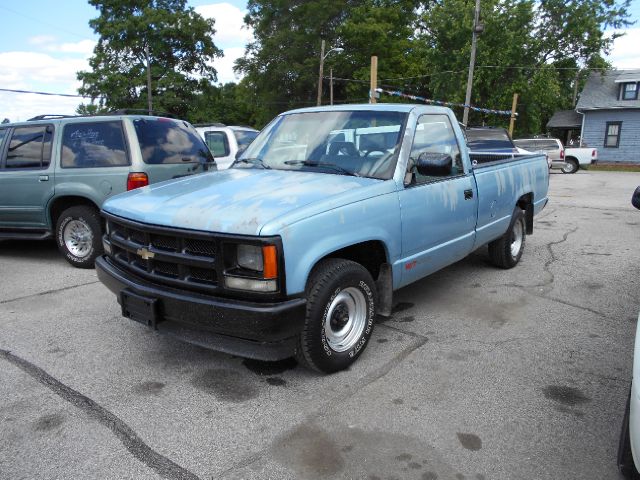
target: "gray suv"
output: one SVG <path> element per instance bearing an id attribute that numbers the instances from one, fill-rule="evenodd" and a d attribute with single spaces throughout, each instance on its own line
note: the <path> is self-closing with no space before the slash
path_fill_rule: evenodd
<path id="1" fill-rule="evenodd" d="M 64 116 L 39 116 L 25 122 L 0 124 L 0 239 L 43 239 L 54 236 L 60 251 L 69 262 L 76 267 L 93 268 L 95 258 L 102 252 L 103 223 L 99 213 L 102 203 L 113 195 L 152 183 L 217 169 L 209 149 L 192 126 L 184 121 L 162 117 L 124 114 L 117 115 L 68 117 Z"/>

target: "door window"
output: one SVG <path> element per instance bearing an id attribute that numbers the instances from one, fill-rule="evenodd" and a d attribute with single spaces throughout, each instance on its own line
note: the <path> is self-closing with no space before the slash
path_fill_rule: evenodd
<path id="1" fill-rule="evenodd" d="M 224 132 L 205 132 L 205 137 L 207 145 L 214 156 L 215 157 L 224 157 L 229 155 L 229 147 L 226 135 Z"/>
<path id="2" fill-rule="evenodd" d="M 129 164 L 121 122 L 117 121 L 102 122 L 73 123 L 65 126 L 63 132 L 61 166 L 65 168 L 82 168 L 124 166 Z"/>
<path id="3" fill-rule="evenodd" d="M 16 127 L 13 131 L 8 148 L 5 166 L 6 168 L 23 169 L 42 169 L 47 168 L 50 162 L 53 127 L 49 125 L 40 126 Z"/>
<path id="4" fill-rule="evenodd" d="M 417 125 L 407 170 L 407 177 L 404 182 L 413 186 L 464 174 L 461 154 L 453 128 L 448 116 L 439 114 L 427 114 L 420 117 Z M 420 174 L 417 170 L 417 165 L 418 157 L 423 153 L 429 153 L 450 155 L 452 159 L 452 165 L 451 169 L 448 173 L 441 176 L 425 176 Z"/>

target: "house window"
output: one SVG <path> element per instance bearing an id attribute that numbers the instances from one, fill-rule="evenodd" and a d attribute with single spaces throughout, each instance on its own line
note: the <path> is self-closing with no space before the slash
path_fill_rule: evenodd
<path id="1" fill-rule="evenodd" d="M 636 100 L 638 97 L 638 83 L 624 83 L 622 87 L 622 100 Z"/>
<path id="2" fill-rule="evenodd" d="M 607 122 L 606 127 L 604 147 L 613 148 L 618 148 L 620 139 L 620 134 L 622 122 Z"/>

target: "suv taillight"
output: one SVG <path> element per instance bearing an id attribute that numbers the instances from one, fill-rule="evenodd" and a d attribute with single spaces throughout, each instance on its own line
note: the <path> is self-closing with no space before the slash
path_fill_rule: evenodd
<path id="1" fill-rule="evenodd" d="M 561 149 L 560 152 L 560 159 L 564 159 L 565 155 L 564 149 Z"/>
<path id="2" fill-rule="evenodd" d="M 132 172 L 128 174 L 127 181 L 127 191 L 142 187 L 149 185 L 148 177 L 146 173 L 136 172 Z"/>
<path id="3" fill-rule="evenodd" d="M 592 158 L 596 157 L 597 150 L 596 152 L 595 148 L 592 152 Z"/>

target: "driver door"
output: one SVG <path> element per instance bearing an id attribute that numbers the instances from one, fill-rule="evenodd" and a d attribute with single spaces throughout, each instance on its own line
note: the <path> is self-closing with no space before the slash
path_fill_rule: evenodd
<path id="1" fill-rule="evenodd" d="M 419 118 L 405 178 L 405 188 L 399 192 L 401 208 L 403 265 L 402 274 L 402 285 L 408 284 L 461 259 L 470 253 L 474 245 L 478 203 L 475 179 L 472 172 L 465 170 L 454 130 L 448 116 L 443 114 L 425 114 Z M 450 155 L 453 161 L 451 171 L 441 176 L 423 176 L 417 170 L 416 162 L 419 155 L 424 152 L 444 154 Z"/>

